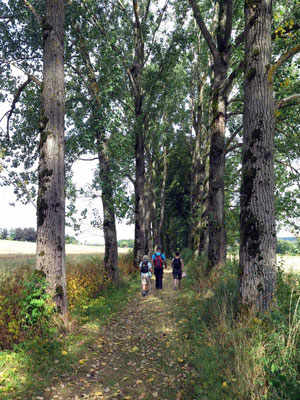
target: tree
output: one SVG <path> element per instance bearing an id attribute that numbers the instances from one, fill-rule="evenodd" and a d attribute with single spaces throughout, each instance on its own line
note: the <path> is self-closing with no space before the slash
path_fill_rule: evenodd
<path id="1" fill-rule="evenodd" d="M 213 36 L 206 27 L 199 8 L 195 0 L 189 0 L 194 13 L 195 18 L 208 45 L 212 56 L 213 61 L 212 65 L 213 71 L 212 96 L 212 120 L 210 128 L 209 179 L 208 210 L 208 229 L 209 233 L 208 254 L 208 269 L 220 268 L 225 264 L 226 256 L 225 208 L 224 181 L 225 159 L 225 141 L 226 111 L 228 91 L 228 87 L 227 77 L 232 49 L 230 41 L 232 29 L 233 5 L 233 0 L 220 1 L 216 3 L 218 9 L 217 14 L 218 21 L 216 31 L 216 42 Z"/>
<path id="2" fill-rule="evenodd" d="M 64 27 L 65 9 L 63 0 L 45 0 L 45 16 L 43 22 L 38 14 L 37 21 L 42 25 L 43 43 L 43 74 L 42 97 L 42 113 L 40 120 L 39 169 L 38 168 L 39 186 L 37 204 L 37 248 L 36 269 L 44 273 L 48 282 L 48 289 L 56 304 L 59 313 L 66 319 L 68 309 L 66 287 L 65 256 L 65 174 L 64 153 L 64 126 L 65 104 L 64 75 Z"/>
<path id="3" fill-rule="evenodd" d="M 240 251 L 240 299 L 243 306 L 263 311 L 267 310 L 272 306 L 276 282 L 276 242 L 274 196 L 274 113 L 273 90 L 273 78 L 268 77 L 271 61 L 271 35 L 272 13 L 272 0 L 252 1 L 245 0 L 245 26 L 246 46 L 245 51 L 246 65 L 244 83 L 244 108 L 243 123 L 244 127 L 242 173 L 241 202 L 240 230 L 241 234 Z"/>

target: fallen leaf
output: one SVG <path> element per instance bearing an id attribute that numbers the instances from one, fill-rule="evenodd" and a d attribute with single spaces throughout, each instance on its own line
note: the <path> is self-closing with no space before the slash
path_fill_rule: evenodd
<path id="1" fill-rule="evenodd" d="M 149 378 L 148 381 L 149 382 L 155 381 L 154 380 L 153 376 L 152 378 Z"/>
<path id="2" fill-rule="evenodd" d="M 136 380 L 136 384 L 140 384 L 144 382 L 141 380 Z"/>
<path id="3" fill-rule="evenodd" d="M 62 353 L 64 355 L 68 354 L 67 351 L 63 350 Z"/>
<path id="4" fill-rule="evenodd" d="M 178 362 L 182 362 L 181 363 L 185 361 L 179 357 L 177 358 Z"/>
<path id="5" fill-rule="evenodd" d="M 157 396 L 158 398 L 158 392 L 156 392 L 158 391 L 154 392 L 153 391 L 152 396 L 156 398 Z"/>

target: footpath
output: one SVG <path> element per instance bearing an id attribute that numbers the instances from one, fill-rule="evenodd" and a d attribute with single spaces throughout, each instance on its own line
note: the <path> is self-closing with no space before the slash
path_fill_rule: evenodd
<path id="1" fill-rule="evenodd" d="M 74 372 L 53 382 L 52 387 L 46 388 L 40 399 L 48 400 L 77 400 L 81 399 L 100 400 L 118 399 L 129 400 L 147 400 L 151 399 L 168 400 L 184 400 L 189 399 L 186 378 L 191 372 L 184 359 L 187 344 L 180 330 L 180 326 L 184 321 L 184 315 L 178 318 L 175 310 L 179 291 L 174 291 L 171 272 L 169 268 L 164 275 L 164 287 L 162 291 L 156 291 L 154 279 L 152 279 L 152 293 L 144 298 L 140 293 L 136 294 L 125 308 L 114 316 L 107 325 L 90 340 L 90 345 L 80 357 L 80 361 Z"/>

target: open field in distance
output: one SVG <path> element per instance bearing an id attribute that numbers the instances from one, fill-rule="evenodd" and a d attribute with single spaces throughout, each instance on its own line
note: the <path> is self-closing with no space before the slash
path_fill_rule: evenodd
<path id="1" fill-rule="evenodd" d="M 5 240 L 0 240 L 0 257 L 3 255 L 30 254 L 34 255 L 36 251 L 36 244 L 29 242 L 24 242 Z M 66 254 L 95 254 L 100 253 L 98 254 L 104 253 L 104 246 L 84 245 L 80 245 L 66 244 Z M 124 253 L 128 252 L 128 249 L 118 248 L 119 253 Z"/>

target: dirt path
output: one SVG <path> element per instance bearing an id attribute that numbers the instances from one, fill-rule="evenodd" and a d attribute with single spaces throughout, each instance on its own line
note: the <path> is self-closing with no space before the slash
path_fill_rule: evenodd
<path id="1" fill-rule="evenodd" d="M 152 290 L 152 294 L 145 297 L 137 294 L 123 312 L 116 316 L 98 333 L 92 339 L 88 351 L 81 355 L 81 359 L 73 374 L 65 377 L 62 381 L 54 381 L 52 387 L 46 389 L 41 396 L 45 399 L 69 400 L 74 399 L 122 399 L 126 400 L 151 399 L 167 400 L 183 399 L 182 394 L 187 368 L 184 364 L 183 343 L 179 336 L 178 329 L 180 322 L 176 322 L 173 311 L 178 293 L 172 290 L 172 276 L 170 270 L 164 274 L 164 287 L 162 291 Z M 156 286 L 153 278 L 151 286 Z"/>

